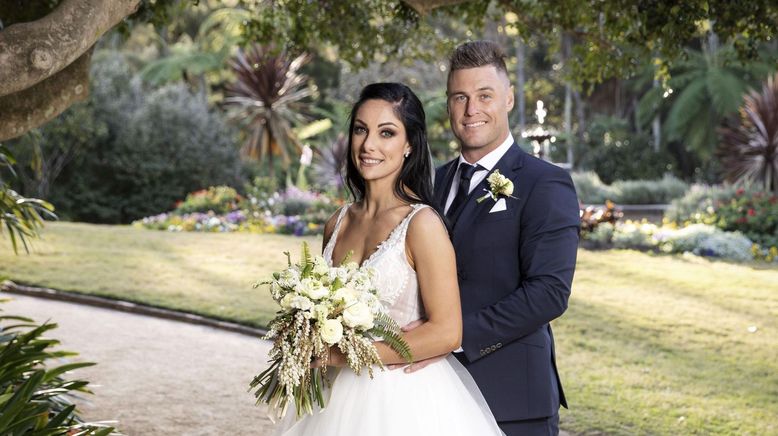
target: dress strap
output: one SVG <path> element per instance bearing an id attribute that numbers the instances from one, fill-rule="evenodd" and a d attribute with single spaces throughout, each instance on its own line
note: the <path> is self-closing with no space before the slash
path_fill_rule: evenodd
<path id="1" fill-rule="evenodd" d="M 415 215 L 417 213 L 421 210 L 425 208 L 430 208 L 430 206 L 422 203 L 412 204 L 412 211 L 408 213 L 408 214 L 401 223 L 399 232 L 398 239 L 404 240 L 409 226 L 412 219 Z"/>
<path id="2" fill-rule="evenodd" d="M 335 244 L 340 228 L 343 218 L 351 205 L 350 203 L 341 208 L 338 214 L 336 221 L 335 227 L 332 234 L 325 247 L 324 252 L 324 257 L 332 263 L 332 252 L 334 249 Z"/>

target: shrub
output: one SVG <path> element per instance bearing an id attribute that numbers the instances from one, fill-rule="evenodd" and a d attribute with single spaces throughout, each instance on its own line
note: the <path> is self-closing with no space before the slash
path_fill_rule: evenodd
<path id="1" fill-rule="evenodd" d="M 603 181 L 609 184 L 619 180 L 646 180 L 657 179 L 672 169 L 673 158 L 665 151 L 655 152 L 650 142 L 649 136 L 645 134 L 632 132 L 628 120 L 614 117 L 600 116 L 594 118 L 590 124 L 585 135 L 586 141 L 586 149 L 579 166 L 596 172 Z"/>
<path id="2" fill-rule="evenodd" d="M 236 190 L 227 186 L 215 186 L 188 194 L 185 200 L 176 206 L 176 213 L 181 214 L 196 212 L 206 213 L 210 211 L 218 213 L 227 213 L 238 208 L 238 204 L 242 199 L 238 194 Z"/>
<path id="3" fill-rule="evenodd" d="M 586 171 L 584 172 L 572 172 L 571 176 L 574 183 L 579 200 L 584 203 L 589 204 L 601 204 L 609 199 L 613 199 L 614 193 L 612 189 L 601 181 L 599 176 L 594 171 Z"/>
<path id="4" fill-rule="evenodd" d="M 723 230 L 740 232 L 754 242 L 767 248 L 778 246 L 778 198 L 773 194 L 728 186 L 694 186 L 686 196 L 673 202 L 665 215 L 665 220 L 680 225 L 692 223 L 702 223 L 714 225 Z"/>
<path id="5" fill-rule="evenodd" d="M 52 189 L 51 199 L 66 218 L 92 222 L 123 223 L 148 215 L 172 209 L 174 202 L 189 193 L 211 185 L 236 184 L 240 158 L 233 141 L 234 133 L 224 122 L 218 113 L 210 110 L 202 98 L 191 93 L 182 85 L 171 85 L 148 91 L 135 79 L 125 59 L 119 55 L 108 55 L 97 56 L 93 66 L 91 98 L 95 115 L 109 127 L 106 139 L 98 142 L 88 152 L 77 156 L 63 172 L 58 182 Z"/>
<path id="6" fill-rule="evenodd" d="M 615 194 L 613 201 L 620 204 L 666 204 L 677 198 L 682 197 L 688 189 L 688 185 L 684 182 L 671 175 L 667 174 L 660 179 L 656 180 L 636 180 L 616 181 L 611 187 Z"/>
<path id="7" fill-rule="evenodd" d="M 668 174 L 657 180 L 633 180 L 617 181 L 610 185 L 604 184 L 596 173 L 590 171 L 586 172 L 575 172 L 571 175 L 581 202 L 589 204 L 600 204 L 610 200 L 618 204 L 665 204 L 684 195 L 688 188 L 687 184 L 673 176 Z"/>

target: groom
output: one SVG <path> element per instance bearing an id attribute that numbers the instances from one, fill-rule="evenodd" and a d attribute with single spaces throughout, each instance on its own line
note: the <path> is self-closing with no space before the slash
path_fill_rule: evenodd
<path id="1" fill-rule="evenodd" d="M 460 145 L 461 156 L 437 169 L 435 180 L 435 201 L 447 220 L 457 259 L 457 268 L 463 314 L 463 348 L 454 354 L 468 370 L 481 390 L 502 430 L 508 435 L 557 435 L 560 405 L 567 406 L 556 366 L 553 336 L 549 322 L 561 316 L 567 308 L 576 260 L 579 226 L 578 202 L 571 178 L 563 169 L 529 155 L 516 144 L 509 130 L 508 115 L 515 102 L 501 48 L 489 41 L 474 41 L 459 46 L 451 56 L 447 87 L 448 106 L 451 128 Z M 490 189 L 489 176 L 498 172 L 512 182 L 513 190 Z M 425 362 L 419 362 L 410 371 L 422 368 Z"/>

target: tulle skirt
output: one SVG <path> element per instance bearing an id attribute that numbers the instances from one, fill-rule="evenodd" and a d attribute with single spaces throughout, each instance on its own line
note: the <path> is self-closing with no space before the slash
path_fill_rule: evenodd
<path id="1" fill-rule="evenodd" d="M 447 436 L 502 435 L 486 403 L 472 378 L 456 359 L 450 356 L 408 375 L 402 370 L 375 370 L 373 380 L 365 373 L 359 376 L 349 369 L 342 369 L 333 382 L 326 408 L 295 421 L 295 412 L 291 409 L 275 433 L 285 436 L 390 436 L 443 435 Z"/>

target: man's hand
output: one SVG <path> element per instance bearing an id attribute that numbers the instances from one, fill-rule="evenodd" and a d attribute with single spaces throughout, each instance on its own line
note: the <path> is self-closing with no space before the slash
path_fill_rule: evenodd
<path id="1" fill-rule="evenodd" d="M 404 363 L 387 365 L 390 370 L 395 370 L 401 368 L 405 368 L 404 371 L 406 373 L 411 373 L 419 370 L 425 367 L 430 364 L 438 361 L 444 358 L 446 356 L 439 356 L 416 362 L 410 364 Z M 401 328 L 402 332 L 407 332 L 412 330 L 424 324 L 425 320 L 420 319 L 412 322 Z"/>
<path id="2" fill-rule="evenodd" d="M 340 351 L 338 347 L 333 346 L 329 348 L 327 364 L 326 366 L 335 367 L 343 367 L 347 365 L 346 356 Z M 311 361 L 311 368 L 319 368 L 324 366 L 322 361 L 318 358 Z"/>

